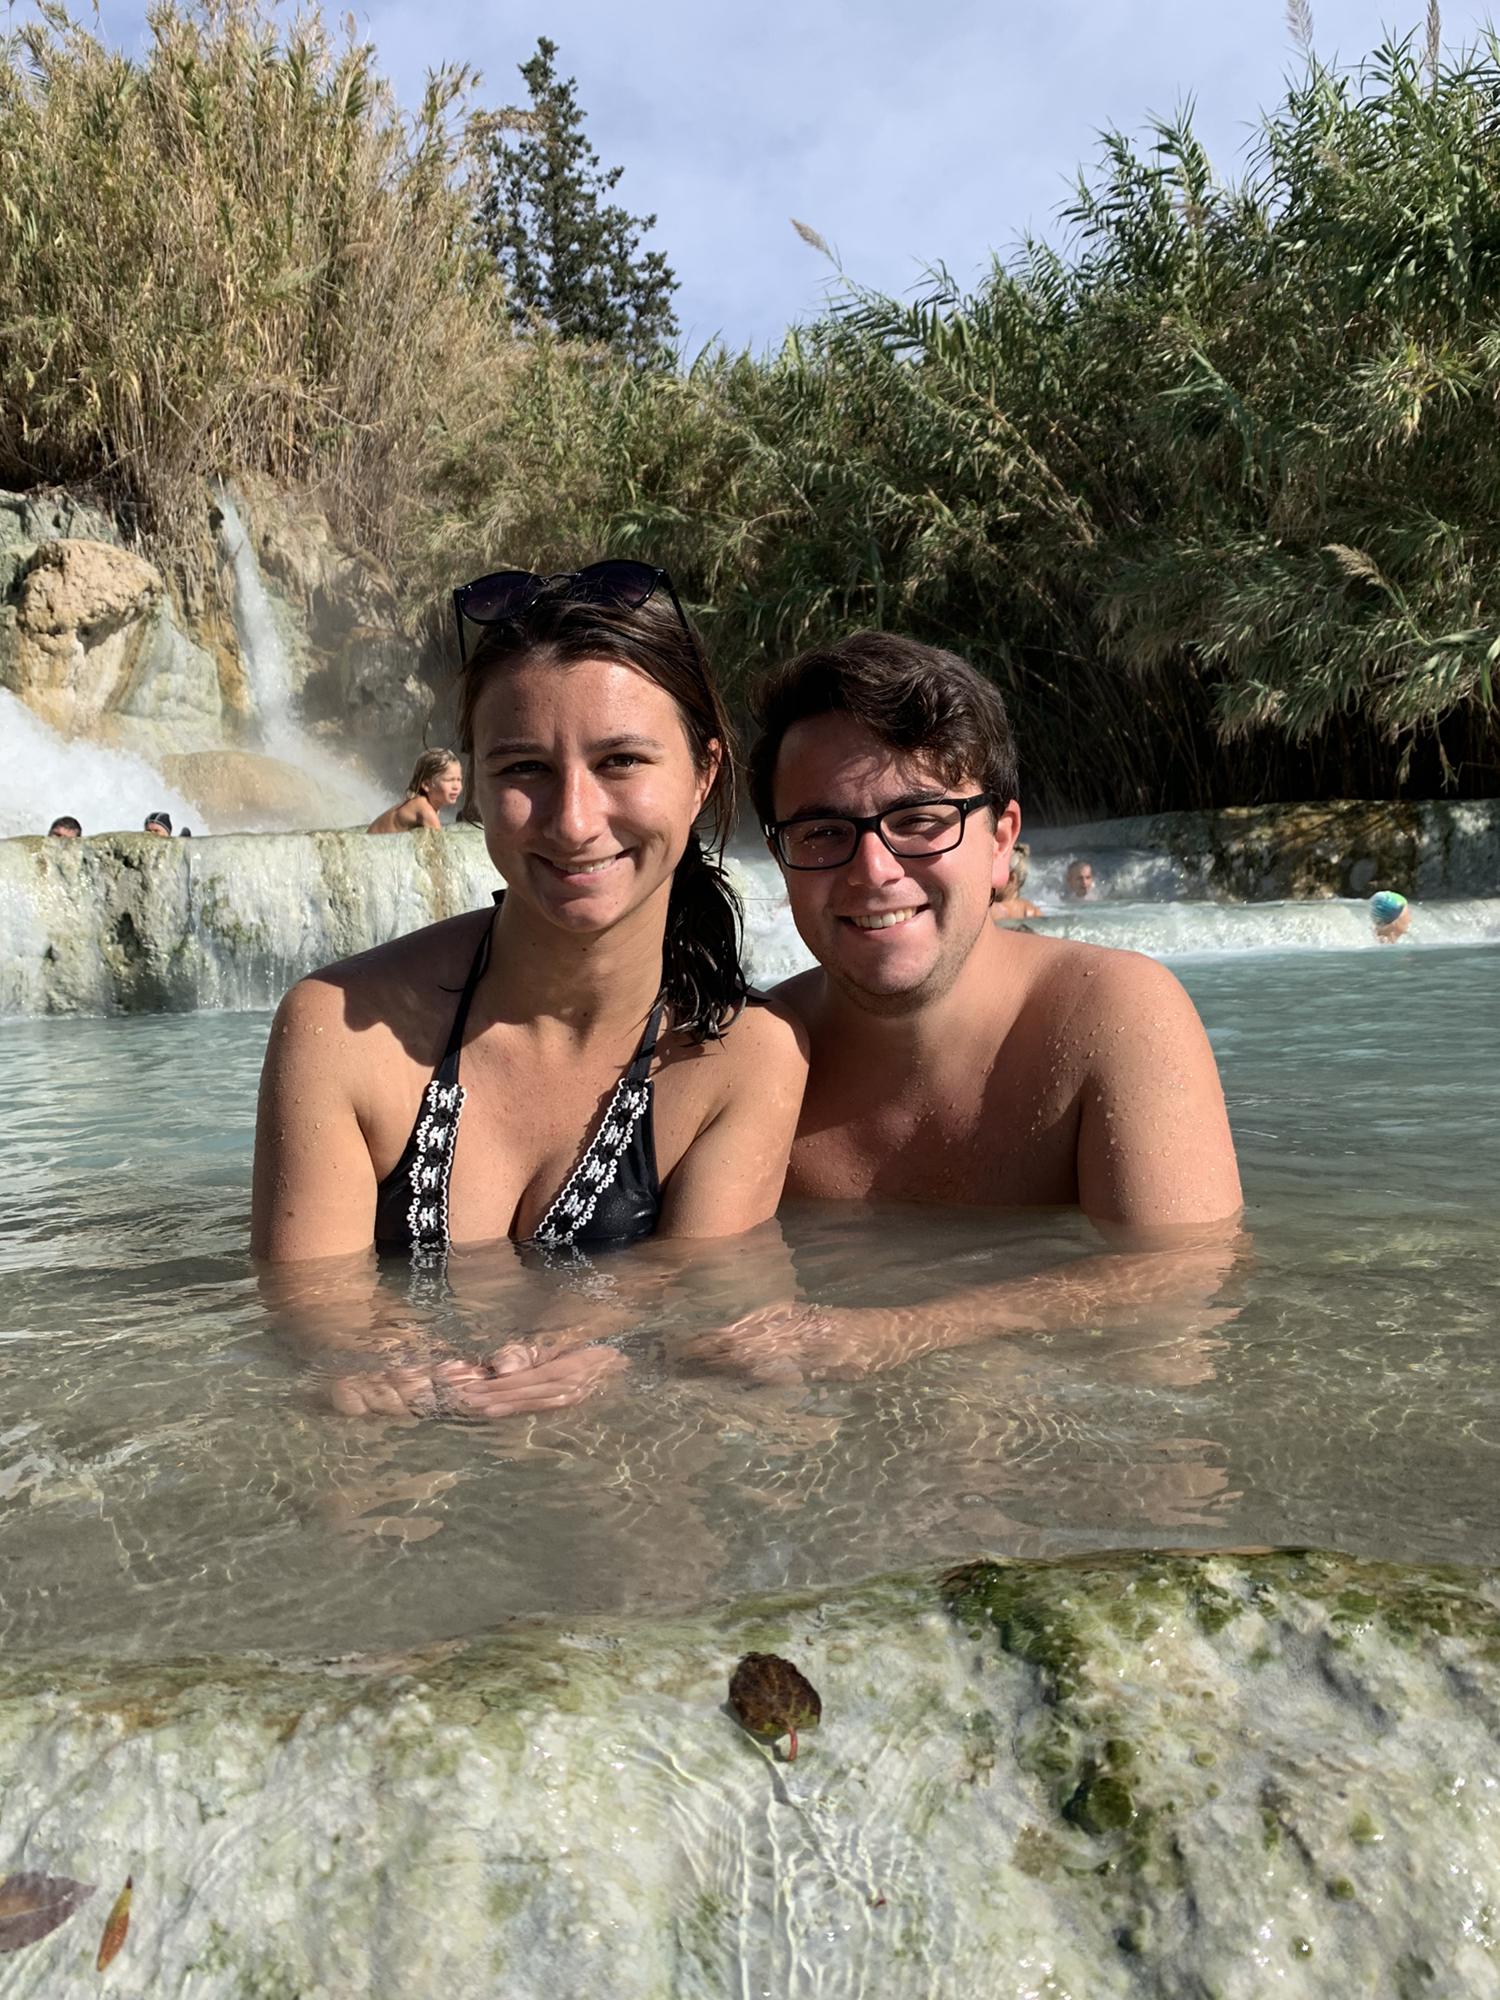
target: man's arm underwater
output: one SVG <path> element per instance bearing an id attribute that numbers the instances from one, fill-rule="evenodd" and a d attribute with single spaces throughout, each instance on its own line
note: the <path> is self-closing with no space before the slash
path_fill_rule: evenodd
<path id="1" fill-rule="evenodd" d="M 768 1307 L 689 1345 L 690 1360 L 762 1376 L 856 1376 L 889 1368 L 926 1353 L 1012 1334 L 1048 1332 L 1081 1326 L 1129 1328 L 1151 1314 L 1181 1337 L 1234 1316 L 1218 1303 L 1226 1280 L 1248 1254 L 1249 1240 L 1238 1224 L 1243 1197 L 1214 1054 L 1192 1003 L 1170 971 L 1137 953 L 1093 953 L 1065 1026 L 1065 1038 L 1083 1057 L 1078 1093 L 1077 1183 L 1080 1206 L 1112 1248 L 1026 1277 L 974 1285 L 936 1297 L 919 1308 L 853 1308 L 792 1304 Z"/>
<path id="2" fill-rule="evenodd" d="M 853 1379 L 899 1366 L 924 1355 L 1016 1335 L 1058 1332 L 1083 1327 L 1120 1332 L 1144 1326 L 1176 1342 L 1201 1334 L 1235 1317 L 1239 1308 L 1221 1302 L 1229 1278 L 1248 1258 L 1249 1239 L 1232 1223 L 1158 1232 L 1134 1241 L 1120 1231 L 1119 1246 L 1020 1278 L 973 1284 L 914 1306 L 879 1308 L 789 1302 L 766 1306 L 720 1329 L 689 1341 L 679 1352 L 685 1362 L 761 1380 Z"/>

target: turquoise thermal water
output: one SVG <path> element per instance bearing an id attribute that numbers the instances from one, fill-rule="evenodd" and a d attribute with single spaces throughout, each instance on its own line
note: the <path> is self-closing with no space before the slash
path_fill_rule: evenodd
<path id="1" fill-rule="evenodd" d="M 1118 1547 L 1310 1543 L 1400 1559 L 1500 1560 L 1500 1394 L 1494 1362 L 1500 1264 L 1490 1205 L 1500 1176 L 1500 1067 L 1486 1057 L 1500 957 L 1474 949 L 1247 955 L 1182 967 L 1217 1046 L 1241 1150 L 1254 1250 L 1206 1315 L 1141 1309 L 1130 1324 L 997 1339 L 856 1382 L 750 1384 L 686 1365 L 683 1341 L 795 1281 L 808 1299 L 922 1308 L 935 1291 L 1020 1274 L 1098 1251 L 1092 1233 L 1072 1216 L 792 1207 L 778 1231 L 703 1259 L 621 1337 L 631 1365 L 617 1394 L 547 1418 L 396 1428 L 331 1412 L 327 1369 L 297 1353 L 244 1255 L 254 1091 L 267 1017 L 213 1014 L 0 1024 L 0 1354 L 0 1642 L 10 1651 L 136 1654 L 269 1648 L 330 1653 L 416 1644 L 526 1614 L 685 1607 L 784 1585 L 828 1585 L 921 1561 Z M 381 1311 L 476 1354 L 616 1280 L 614 1273 L 538 1274 L 505 1244 L 454 1259 L 449 1293 L 394 1273 L 383 1282 Z"/>

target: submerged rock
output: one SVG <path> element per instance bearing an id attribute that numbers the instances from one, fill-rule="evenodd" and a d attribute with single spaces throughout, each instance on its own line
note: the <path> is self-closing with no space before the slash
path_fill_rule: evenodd
<path id="1" fill-rule="evenodd" d="M 0 1764 L 11 1869 L 135 1881 L 130 1936 L 117 1965 L 134 1990 L 215 2000 L 273 1994 L 705 1996 L 744 1991 L 903 1996 L 1128 1996 L 1500 1992 L 1500 1612 L 1493 1578 L 1305 1553 L 970 1565 L 955 1575 L 740 1606 L 666 1624 L 533 1624 L 395 1660 L 290 1665 L 248 1660 L 99 1665 L 7 1662 L 0 1672 Z M 825 1694 L 825 1723 L 794 1766 L 772 1765 L 723 1706 L 726 1668 L 747 1649 L 793 1649 Z M 84 1976 L 98 1936 L 74 1924 L 10 1959 L 7 1993 L 50 1997 Z"/>
<path id="2" fill-rule="evenodd" d="M 258 831 L 304 829 L 311 818 L 362 830 L 370 817 L 366 799 L 352 790 L 341 791 L 336 778 L 310 776 L 308 771 L 274 757 L 243 750 L 214 750 L 162 755 L 161 772 L 192 801 L 205 823 Z"/>

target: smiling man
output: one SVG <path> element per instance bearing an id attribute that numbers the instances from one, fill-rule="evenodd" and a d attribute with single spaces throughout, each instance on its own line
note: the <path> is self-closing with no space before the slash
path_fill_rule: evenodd
<path id="1" fill-rule="evenodd" d="M 1079 1205 L 1098 1224 L 1172 1235 L 1226 1222 L 1241 1205 L 1237 1168 L 1214 1058 L 1191 1001 L 1166 968 L 1138 954 L 997 928 L 991 917 L 1020 827 L 1015 749 L 1000 692 L 958 657 L 897 636 L 865 632 L 793 660 L 764 685 L 749 778 L 754 801 L 783 874 L 794 922 L 820 966 L 779 989 L 811 1035 L 812 1065 L 786 1191 L 823 1198 L 903 1197 L 981 1206 Z"/>

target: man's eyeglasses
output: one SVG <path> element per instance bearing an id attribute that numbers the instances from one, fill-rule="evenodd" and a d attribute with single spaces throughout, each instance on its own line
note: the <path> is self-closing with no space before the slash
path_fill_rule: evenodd
<path id="1" fill-rule="evenodd" d="M 461 664 L 467 661 L 466 624 L 489 625 L 520 617 L 543 594 L 554 590 L 569 599 L 631 609 L 641 608 L 660 586 L 665 588 L 686 633 L 693 634 L 666 569 L 644 563 L 610 559 L 591 564 L 578 571 L 544 575 L 518 570 L 495 571 L 456 588 L 452 593 Z"/>
<path id="2" fill-rule="evenodd" d="M 865 816 L 802 815 L 766 826 L 766 833 L 778 860 L 792 870 L 815 870 L 845 866 L 853 859 L 863 835 L 873 831 L 891 853 L 901 858 L 924 858 L 950 851 L 962 843 L 968 814 L 992 804 L 992 794 L 982 793 L 963 799 L 939 799 L 891 808 L 883 813 Z"/>

